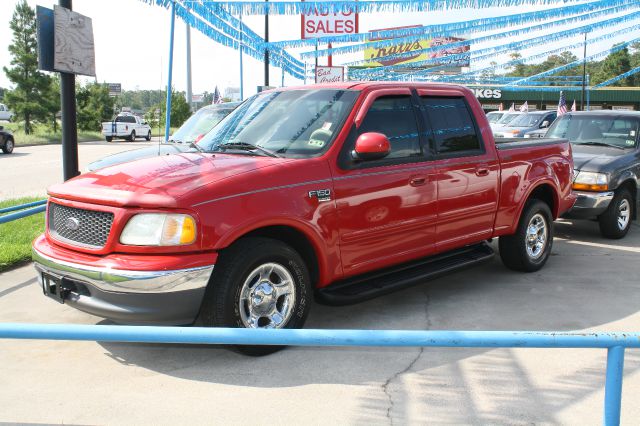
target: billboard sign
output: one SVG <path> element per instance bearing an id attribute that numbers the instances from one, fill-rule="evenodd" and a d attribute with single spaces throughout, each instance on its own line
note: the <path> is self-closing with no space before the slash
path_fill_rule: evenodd
<path id="1" fill-rule="evenodd" d="M 344 81 L 344 67 L 340 66 L 317 66 L 316 69 L 316 77 L 315 79 L 316 83 L 333 83 L 340 82 Z"/>
<path id="2" fill-rule="evenodd" d="M 203 102 L 204 98 L 204 95 L 202 94 L 192 94 L 192 97 L 191 102 L 194 103 L 199 103 Z"/>
<path id="3" fill-rule="evenodd" d="M 329 12 L 327 8 L 316 7 L 313 13 L 301 15 L 301 39 L 307 39 L 335 35 L 354 34 L 358 33 L 358 15 L 350 6 L 345 6 L 343 10 L 339 12 Z"/>
<path id="4" fill-rule="evenodd" d="M 436 46 L 443 45 L 459 41 L 463 41 L 466 39 L 453 37 L 438 37 L 431 39 L 416 37 L 414 40 L 402 42 L 398 44 L 375 47 L 367 47 L 364 52 L 365 59 L 368 66 L 386 66 L 402 64 L 408 64 L 435 58 L 440 58 L 439 60 L 432 63 L 428 66 L 434 66 L 451 64 L 453 66 L 469 66 L 469 58 L 448 60 L 446 56 L 470 51 L 470 45 L 465 45 L 440 51 L 427 53 L 420 53 L 421 50 Z M 371 30 L 370 34 L 375 32 L 411 28 L 418 28 L 421 26 L 406 26 L 401 27 Z M 386 56 L 407 53 L 408 55 L 400 58 L 378 59 Z M 369 36 L 369 42 L 393 39 Z M 414 55 L 408 54 L 413 51 L 417 51 Z"/>

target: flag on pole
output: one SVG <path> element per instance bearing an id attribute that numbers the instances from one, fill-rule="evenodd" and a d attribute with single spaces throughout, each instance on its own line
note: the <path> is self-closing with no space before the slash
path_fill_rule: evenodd
<path id="1" fill-rule="evenodd" d="M 576 101 L 574 99 L 571 109 L 572 113 L 573 112 L 577 111 Z"/>
<path id="2" fill-rule="evenodd" d="M 216 86 L 214 91 L 212 100 L 212 104 L 221 104 L 222 102 L 222 98 L 219 91 L 217 86 Z"/>
<path id="3" fill-rule="evenodd" d="M 498 111 L 503 111 L 504 107 L 503 108 L 503 103 L 500 103 L 498 109 Z"/>
<path id="4" fill-rule="evenodd" d="M 567 113 L 567 110 L 566 99 L 563 91 L 560 92 L 560 97 L 557 109 L 557 116 L 561 116 Z"/>
<path id="5" fill-rule="evenodd" d="M 520 107 L 520 111 L 523 112 L 528 112 L 529 110 L 528 106 L 528 102 L 526 100 L 525 103 Z"/>
<path id="6" fill-rule="evenodd" d="M 512 104 L 509 109 L 509 112 L 515 112 L 515 103 L 512 103 Z"/>

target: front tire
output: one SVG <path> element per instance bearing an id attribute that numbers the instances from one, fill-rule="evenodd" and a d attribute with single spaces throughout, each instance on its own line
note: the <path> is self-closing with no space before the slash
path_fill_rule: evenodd
<path id="1" fill-rule="evenodd" d="M 553 223 L 551 211 L 547 204 L 537 199 L 530 199 L 525 205 L 515 234 L 499 237 L 499 251 L 503 264 L 510 269 L 526 272 L 533 272 L 542 268 L 546 262 L 551 252 L 553 241 Z"/>
<path id="2" fill-rule="evenodd" d="M 151 139 L 151 134 L 150 130 L 147 134 L 147 136 L 145 138 L 146 141 L 150 141 Z"/>
<path id="3" fill-rule="evenodd" d="M 598 217 L 600 232 L 604 237 L 612 239 L 620 239 L 626 236 L 631 226 L 632 219 L 634 214 L 634 203 L 632 195 L 628 189 L 624 188 L 618 190 L 606 211 Z"/>
<path id="4" fill-rule="evenodd" d="M 133 140 L 134 142 L 136 138 L 136 134 L 135 131 L 132 131 L 129 138 L 129 141 L 133 142 Z"/>
<path id="5" fill-rule="evenodd" d="M 5 141 L 5 142 L 2 148 L 3 153 L 6 154 L 10 154 L 13 152 L 15 144 L 14 143 L 13 139 L 9 138 Z"/>
<path id="6" fill-rule="evenodd" d="M 239 241 L 221 253 L 204 298 L 198 322 L 207 327 L 260 328 L 302 328 L 310 310 L 312 291 L 308 269 L 299 253 L 281 241 L 265 238 L 247 238 Z M 278 351 L 283 346 L 241 345 L 235 347 L 238 351 L 251 356 L 262 356 Z"/>

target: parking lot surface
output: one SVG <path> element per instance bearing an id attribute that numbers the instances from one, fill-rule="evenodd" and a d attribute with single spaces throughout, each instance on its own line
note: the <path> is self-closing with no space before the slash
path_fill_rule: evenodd
<path id="1" fill-rule="evenodd" d="M 46 196 L 46 187 L 63 181 L 62 156 L 62 145 L 40 145 L 25 147 L 17 146 L 11 155 L 0 155 L 0 178 L 2 178 L 2 185 L 0 185 L 0 200 L 28 196 Z M 123 151 L 144 147 L 157 143 L 157 141 L 146 142 L 141 139 L 136 142 L 116 141 L 109 143 L 105 141 L 85 142 L 79 144 L 79 168 L 82 173 L 88 164 L 108 155 Z"/>
<path id="2" fill-rule="evenodd" d="M 87 424 L 545 424 L 596 425 L 602 422 L 606 351 L 561 349 L 337 348 L 294 347 L 263 358 L 246 357 L 220 347 L 51 341 L 0 341 L 0 422 Z M 537 273 L 525 274 L 506 270 L 497 257 L 487 264 L 364 303 L 345 307 L 313 305 L 307 328 L 362 329 L 639 331 L 640 327 L 640 227 L 635 223 L 626 239 L 618 241 L 601 239 L 595 222 L 562 222 L 555 225 L 556 239 L 548 265 Z M 59 304 L 43 296 L 30 265 L 0 275 L 0 322 L 99 324 L 105 321 Z M 622 404 L 622 424 L 635 425 L 640 417 L 640 352 L 627 349 Z"/>

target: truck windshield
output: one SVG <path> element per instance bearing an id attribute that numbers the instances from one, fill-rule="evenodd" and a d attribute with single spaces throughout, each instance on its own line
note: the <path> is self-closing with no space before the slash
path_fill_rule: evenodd
<path id="1" fill-rule="evenodd" d="M 292 90 L 259 94 L 247 100 L 226 117 L 197 143 L 204 151 L 259 155 L 268 155 L 295 158 L 306 158 L 318 155 L 326 150 L 340 130 L 358 95 L 358 91 L 327 89 L 314 89 L 310 90 Z"/>
<path id="2" fill-rule="evenodd" d="M 553 138 L 567 138 L 571 143 L 578 144 L 590 144 L 594 142 L 601 143 L 605 145 L 614 145 L 623 148 L 630 148 L 635 146 L 638 137 L 639 127 L 638 120 L 622 117 L 613 117 L 581 115 L 565 115 L 556 121 L 547 132 L 546 137 Z"/>

